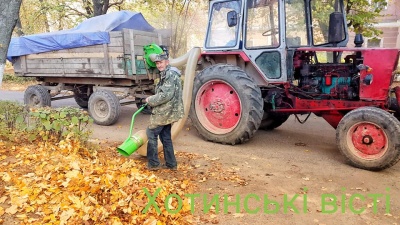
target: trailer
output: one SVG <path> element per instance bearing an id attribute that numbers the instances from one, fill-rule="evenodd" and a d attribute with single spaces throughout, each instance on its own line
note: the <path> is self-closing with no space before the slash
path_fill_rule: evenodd
<path id="1" fill-rule="evenodd" d="M 157 70 L 148 66 L 151 61 L 145 57 L 145 53 L 163 51 L 159 46 L 151 43 L 156 43 L 160 44 L 167 43 L 168 38 L 158 33 L 132 29 L 122 29 L 118 31 L 105 32 L 109 39 L 108 43 L 90 45 L 22 55 L 12 58 L 14 69 L 17 76 L 28 77 L 34 77 L 39 81 L 38 85 L 29 86 L 26 90 L 24 96 L 25 105 L 36 106 L 51 106 L 51 101 L 73 97 L 78 105 L 83 108 L 87 108 L 95 123 L 101 125 L 113 125 L 119 118 L 121 105 L 135 104 L 140 105 L 143 99 L 152 94 L 154 89 L 154 81 L 157 76 Z M 85 42 L 84 38 L 79 37 L 79 42 Z M 64 40 L 69 37 L 62 34 Z"/>

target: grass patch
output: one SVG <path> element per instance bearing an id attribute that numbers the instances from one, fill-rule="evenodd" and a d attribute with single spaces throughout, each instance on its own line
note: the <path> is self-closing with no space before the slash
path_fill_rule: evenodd
<path id="1" fill-rule="evenodd" d="M 3 82 L 14 83 L 18 84 L 22 84 L 36 82 L 36 78 L 32 77 L 26 77 L 16 76 L 15 74 L 5 73 L 3 78 Z"/>
<path id="2" fill-rule="evenodd" d="M 1 84 L 1 89 L 4 90 L 21 91 L 25 90 L 28 86 L 37 84 L 36 78 L 32 77 L 26 77 L 16 76 L 15 74 L 11 73 L 5 73 L 3 77 L 2 86 Z"/>

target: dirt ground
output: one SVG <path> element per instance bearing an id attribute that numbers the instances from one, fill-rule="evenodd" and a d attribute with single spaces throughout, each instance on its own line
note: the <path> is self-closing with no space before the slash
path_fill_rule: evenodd
<path id="1" fill-rule="evenodd" d="M 178 157 L 178 163 L 191 164 L 198 178 L 195 182 L 197 186 L 196 192 L 186 194 L 196 194 L 194 211 L 198 224 L 324 224 L 400 224 L 400 164 L 380 172 L 373 172 L 357 169 L 348 165 L 336 146 L 335 131 L 330 125 L 320 118 L 312 115 L 303 126 L 292 117 L 275 131 L 258 131 L 250 141 L 244 144 L 232 146 L 213 143 L 202 140 L 188 119 L 185 127 L 174 141 L 176 153 L 190 154 L 196 157 Z M 132 114 L 137 110 L 135 106 L 123 106 L 120 118 L 116 124 L 108 127 L 93 125 L 93 138 L 106 141 L 110 145 L 118 146 L 126 139 Z M 135 119 L 134 132 L 144 129 L 149 119 L 148 115 L 139 114 Z M 164 172 L 156 172 L 156 175 L 172 179 L 181 176 L 179 172 L 169 173 Z M 56 107 L 64 105 L 77 105 L 70 99 L 51 103 Z M 0 99 L 4 99 L 6 95 L 2 92 Z M 18 92 L 18 100 L 23 93 Z M 215 199 L 219 199 L 219 204 L 215 204 Z M 141 158 L 137 154 L 133 158 Z"/>
<path id="2" fill-rule="evenodd" d="M 292 117 L 281 127 L 273 131 L 258 131 L 253 139 L 244 144 L 232 146 L 213 143 L 202 140 L 188 119 L 185 127 L 174 142 L 176 151 L 181 152 L 192 153 L 198 156 L 190 161 L 198 175 L 198 198 L 194 198 L 196 205 L 194 213 L 199 217 L 199 224 L 400 224 L 400 183 L 398 178 L 400 174 L 400 164 L 381 172 L 373 172 L 357 169 L 348 165 L 336 146 L 335 131 L 330 125 L 320 118 L 312 115 L 308 122 L 302 125 Z M 126 137 L 131 115 L 137 109 L 126 105 L 117 124 L 109 127 L 94 126 L 94 137 L 101 139 L 106 139 L 118 146 Z M 134 132 L 145 128 L 149 117 L 141 114 L 135 119 Z M 214 213 L 206 213 L 213 198 L 220 198 L 219 211 L 215 205 Z M 275 208 L 276 204 L 269 205 L 271 201 L 278 203 L 280 208 Z M 189 160 L 185 158 L 178 158 L 178 160 Z M 234 203 L 238 197 L 240 203 Z M 178 171 L 174 176 L 180 176 Z"/>

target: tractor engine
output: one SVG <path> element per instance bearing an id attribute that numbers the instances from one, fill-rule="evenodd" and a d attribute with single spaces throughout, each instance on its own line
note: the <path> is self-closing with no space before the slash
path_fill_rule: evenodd
<path id="1" fill-rule="evenodd" d="M 298 66 L 295 70 L 294 78 L 298 80 L 297 91 L 301 91 L 303 95 L 301 96 L 309 96 L 309 98 L 322 99 L 343 99 L 352 100 L 358 98 L 359 76 L 358 69 L 351 63 L 311 63 L 311 60 L 308 60 L 308 55 L 306 55 L 306 60 L 301 60 L 302 63 L 297 62 Z"/>

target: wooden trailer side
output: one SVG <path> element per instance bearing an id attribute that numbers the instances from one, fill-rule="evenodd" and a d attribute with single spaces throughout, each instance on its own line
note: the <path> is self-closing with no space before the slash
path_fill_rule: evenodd
<path id="1" fill-rule="evenodd" d="M 26 77 L 83 78 L 102 78 L 125 79 L 136 81 L 148 78 L 143 59 L 143 46 L 153 43 L 161 43 L 161 36 L 156 33 L 146 32 L 128 29 L 121 31 L 110 32 L 110 44 L 95 45 L 34 54 L 19 57 L 14 64 L 14 69 L 17 75 Z"/>

